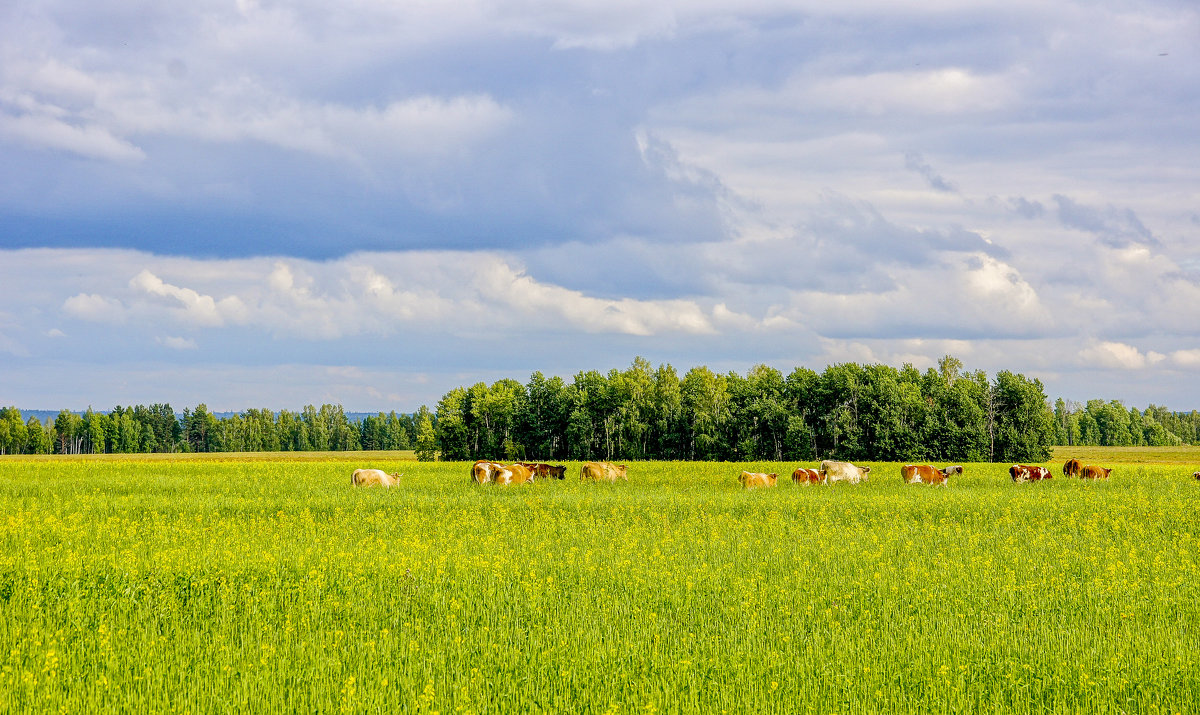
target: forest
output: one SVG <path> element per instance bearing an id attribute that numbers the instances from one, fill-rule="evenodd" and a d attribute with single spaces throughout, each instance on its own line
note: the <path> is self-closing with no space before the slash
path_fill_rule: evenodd
<path id="1" fill-rule="evenodd" d="M 412 414 L 380 413 L 352 421 L 340 405 L 307 406 L 301 411 L 254 409 L 219 418 L 203 404 L 178 414 L 166 403 L 78 413 L 62 410 L 54 420 L 23 419 L 17 407 L 0 408 L 0 454 L 389 450 L 415 450 L 419 459 L 660 460 L 729 460 L 810 461 L 827 458 L 854 460 L 1038 462 L 1048 459 L 1051 445 L 1158 446 L 1200 442 L 1200 416 L 1151 405 L 1143 411 L 1099 398 L 1082 404 L 1060 398 L 1051 406 L 1040 381 L 1002 370 L 992 378 L 982 371 L 966 372 L 958 359 L 947 355 L 929 370 L 849 363 L 828 366 L 821 374 L 800 366 L 788 374 L 761 364 L 742 374 L 693 367 L 681 377 L 670 364 L 653 365 L 639 356 L 624 370 L 578 372 L 571 381 L 534 372 L 525 384 L 512 378 L 451 389 L 432 411 L 425 405 Z"/>

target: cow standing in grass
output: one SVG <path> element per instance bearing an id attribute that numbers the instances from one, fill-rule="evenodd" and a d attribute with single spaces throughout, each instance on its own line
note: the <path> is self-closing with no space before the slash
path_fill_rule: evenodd
<path id="1" fill-rule="evenodd" d="M 1097 480 L 1098 479 L 1108 480 L 1111 472 L 1111 468 L 1107 468 L 1091 465 L 1085 465 L 1082 469 L 1080 476 L 1081 479 Z"/>
<path id="2" fill-rule="evenodd" d="M 619 479 L 628 481 L 626 465 L 617 465 L 606 462 L 586 462 L 581 469 L 581 481 L 606 481 L 615 482 Z"/>
<path id="3" fill-rule="evenodd" d="M 1063 469 L 1064 476 L 1069 477 L 1079 477 L 1082 471 L 1083 467 L 1082 463 L 1077 458 L 1071 458 L 1065 462 Z"/>
<path id="4" fill-rule="evenodd" d="M 948 481 L 948 476 L 946 472 L 931 465 L 910 465 L 901 466 L 901 475 L 905 483 L 910 484 L 932 484 L 945 486 Z"/>
<path id="5" fill-rule="evenodd" d="M 847 481 L 852 484 L 856 484 L 869 478 L 870 467 L 859 467 L 850 463 L 831 460 L 823 460 L 820 466 L 820 472 L 825 475 L 825 481 L 829 484 L 839 481 Z"/>
<path id="6" fill-rule="evenodd" d="M 797 484 L 802 484 L 806 485 L 824 483 L 826 478 L 818 469 L 798 468 L 792 473 L 792 481 Z"/>
<path id="7" fill-rule="evenodd" d="M 378 469 L 355 469 L 352 475 L 352 485 L 362 487 L 381 486 L 389 488 L 398 484 L 398 480 L 401 475 L 397 473 L 390 474 Z"/>
<path id="8" fill-rule="evenodd" d="M 775 487 L 777 484 L 777 473 L 754 473 L 746 471 L 742 471 L 738 478 L 743 488 Z"/>

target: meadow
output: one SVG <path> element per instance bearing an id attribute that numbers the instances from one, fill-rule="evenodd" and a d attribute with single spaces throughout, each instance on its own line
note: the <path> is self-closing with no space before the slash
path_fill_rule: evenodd
<path id="1" fill-rule="evenodd" d="M 1056 451 L 1051 482 L 1013 485 L 1003 464 L 972 464 L 946 488 L 901 484 L 898 465 L 871 462 L 872 479 L 859 485 L 798 487 L 786 478 L 797 464 L 632 463 L 628 484 L 580 483 L 574 462 L 565 481 L 506 488 L 469 485 L 467 463 L 417 463 L 389 453 L 0 458 L 0 712 L 154 712 L 813 712 L 1187 713 L 1200 711 L 1200 518 L 1200 449 L 1177 448 L 1173 453 Z M 1061 460 L 1074 455 L 1115 459 L 1112 480 L 1092 483 L 1061 478 Z M 351 488 L 350 471 L 360 465 L 404 473 L 397 489 Z M 779 488 L 742 491 L 735 480 L 740 469 L 780 472 Z"/>

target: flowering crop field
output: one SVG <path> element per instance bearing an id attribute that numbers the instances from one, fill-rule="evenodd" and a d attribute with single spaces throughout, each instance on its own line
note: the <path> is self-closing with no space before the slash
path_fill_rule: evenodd
<path id="1" fill-rule="evenodd" d="M 946 488 L 902 484 L 897 465 L 874 463 L 869 483 L 795 487 L 787 478 L 796 464 L 632 463 L 629 483 L 580 483 L 575 462 L 566 481 L 507 488 L 470 485 L 467 464 L 400 462 L 383 454 L 199 458 L 0 458 L 0 712 L 416 711 L 423 712 L 989 712 L 1200 712 L 1200 487 L 1189 464 L 1117 464 L 1110 482 L 1066 480 L 1014 485 L 1003 465 L 971 465 Z M 354 489 L 349 481 L 355 465 L 405 473 L 396 489 Z M 735 478 L 741 469 L 780 472 L 778 488 L 742 491 Z"/>

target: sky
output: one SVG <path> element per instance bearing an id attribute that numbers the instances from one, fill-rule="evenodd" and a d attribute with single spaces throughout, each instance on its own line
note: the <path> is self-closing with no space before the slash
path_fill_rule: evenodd
<path id="1" fill-rule="evenodd" d="M 1049 398 L 1123 400 L 1128 406 L 1200 409 L 1200 13 L 1193 0 L 844 0 L 691 0 L 295 1 L 10 0 L 0 5 L 0 403 L 32 410 L 162 403 L 227 411 L 337 403 L 352 411 L 411 411 L 459 385 L 628 367 L 636 356 L 684 371 L 703 364 L 721 373 L 766 363 L 783 371 L 848 362 L 930 367 L 948 353 L 972 370 L 1020 372 L 1043 381 Z"/>

